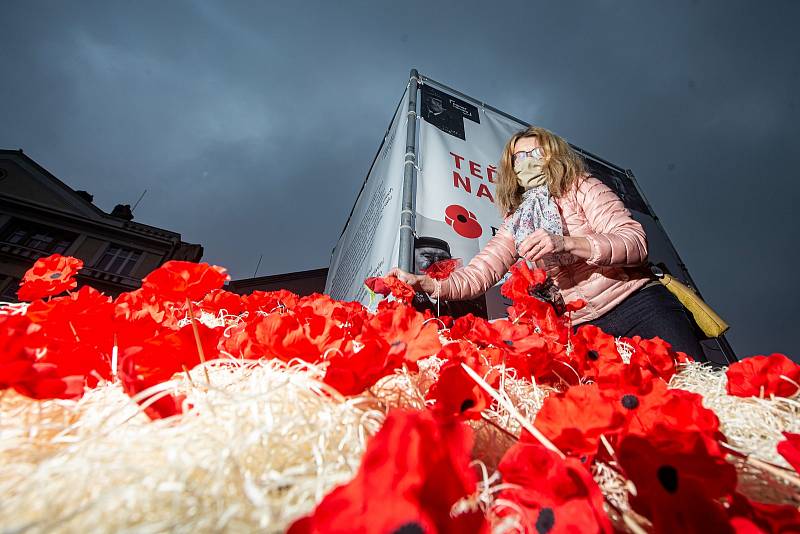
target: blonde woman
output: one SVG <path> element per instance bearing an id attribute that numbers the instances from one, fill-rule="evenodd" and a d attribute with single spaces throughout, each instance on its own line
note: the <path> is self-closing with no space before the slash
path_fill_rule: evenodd
<path id="1" fill-rule="evenodd" d="M 424 275 L 417 275 L 395 268 L 388 273 L 433 296 L 446 300 L 468 300 L 482 294 L 499 281 L 519 258 L 527 259 L 533 266 L 545 269 L 558 286 L 565 302 L 583 298 L 587 303 L 586 307 L 572 314 L 573 325 L 592 324 L 615 336 L 661 337 L 672 345 L 674 350 L 682 351 L 699 361 L 706 360 L 688 314 L 676 297 L 642 268 L 647 259 L 648 250 L 645 232 L 613 190 L 587 172 L 582 158 L 560 137 L 543 128 L 531 127 L 513 135 L 505 146 L 500 161 L 495 198 L 504 220 L 498 232 L 468 264 L 452 273 L 440 286 L 437 295 L 435 281 Z"/>

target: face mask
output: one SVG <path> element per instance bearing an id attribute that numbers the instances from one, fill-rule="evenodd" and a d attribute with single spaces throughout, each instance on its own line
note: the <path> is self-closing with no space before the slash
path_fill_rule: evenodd
<path id="1" fill-rule="evenodd" d="M 528 157 L 514 164 L 514 169 L 517 175 L 517 180 L 520 185 L 527 189 L 545 184 L 546 180 L 542 167 L 543 160 L 532 157 Z"/>

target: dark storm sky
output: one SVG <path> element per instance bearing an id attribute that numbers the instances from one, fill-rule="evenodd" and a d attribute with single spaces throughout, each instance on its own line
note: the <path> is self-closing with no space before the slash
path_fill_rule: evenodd
<path id="1" fill-rule="evenodd" d="M 117 203 L 134 203 L 145 187 L 149 191 L 136 211 L 136 220 L 180 232 L 185 240 L 205 246 L 204 261 L 227 266 L 233 278 L 251 277 L 260 253 L 265 254 L 259 275 L 325 266 L 412 68 L 522 119 L 546 127 L 582 147 L 624 167 L 631 168 L 705 297 L 732 326 L 728 339 L 741 356 L 778 351 L 798 357 L 799 242 L 793 204 L 800 196 L 796 156 L 800 142 L 800 40 L 796 27 L 800 14 L 800 1 L 710 1 L 390 2 L 52 2 L 7 0 L 0 5 L 4 29 L 0 33 L 0 148 L 20 148 L 73 188 L 91 191 L 99 208 L 109 210 Z"/>

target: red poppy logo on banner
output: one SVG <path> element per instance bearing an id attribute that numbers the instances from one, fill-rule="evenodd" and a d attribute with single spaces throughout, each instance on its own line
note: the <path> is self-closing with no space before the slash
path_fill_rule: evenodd
<path id="1" fill-rule="evenodd" d="M 470 239 L 474 239 L 482 236 L 482 227 L 478 222 L 475 214 L 462 206 L 454 204 L 447 207 L 445 211 L 445 222 L 449 225 L 461 236 Z"/>

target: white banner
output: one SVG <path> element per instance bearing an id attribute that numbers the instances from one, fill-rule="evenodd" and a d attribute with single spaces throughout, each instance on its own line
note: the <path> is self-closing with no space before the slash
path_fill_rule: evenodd
<path id="1" fill-rule="evenodd" d="M 369 298 L 363 282 L 367 277 L 382 276 L 391 268 L 397 265 L 399 253 L 399 233 L 407 122 L 408 90 L 406 90 L 389 129 L 357 200 L 350 217 L 333 253 L 326 281 L 325 293 L 338 300 L 368 302 Z"/>
<path id="2" fill-rule="evenodd" d="M 510 119 L 489 109 L 480 108 L 426 82 L 421 89 L 420 112 L 419 156 L 421 171 L 417 177 L 416 204 L 416 231 L 418 238 L 433 237 L 447 242 L 452 258 L 461 258 L 465 264 L 482 249 L 503 222 L 494 200 L 498 161 L 504 146 L 513 133 L 525 128 L 525 124 Z M 505 316 L 505 306 L 499 297 L 499 287 L 486 294 L 486 303 L 474 302 L 476 316 L 482 311 L 490 317 Z"/>

